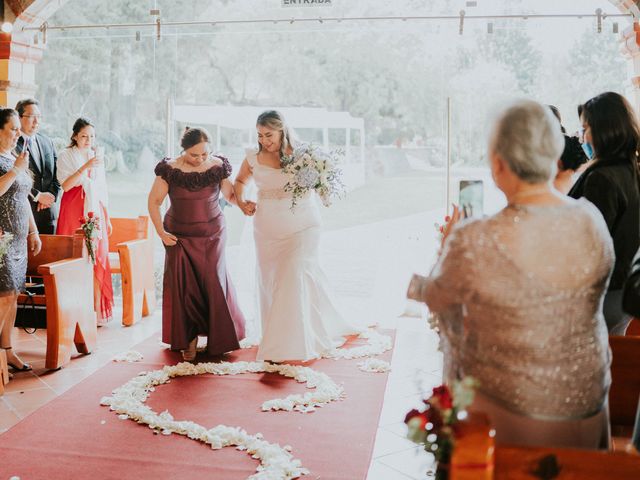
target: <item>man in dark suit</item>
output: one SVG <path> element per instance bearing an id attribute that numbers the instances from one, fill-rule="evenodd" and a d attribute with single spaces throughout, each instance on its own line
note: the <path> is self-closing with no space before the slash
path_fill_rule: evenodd
<path id="1" fill-rule="evenodd" d="M 57 155 L 51 139 L 38 132 L 40 126 L 41 114 L 38 103 L 35 99 L 25 99 L 18 102 L 15 108 L 20 118 L 22 135 L 19 139 L 16 149 L 17 153 L 22 152 L 26 147 L 29 153 L 29 168 L 33 172 L 34 184 L 29 197 L 36 224 L 41 234 L 54 234 L 57 215 L 56 201 L 61 188 L 57 178 L 56 165 Z"/>

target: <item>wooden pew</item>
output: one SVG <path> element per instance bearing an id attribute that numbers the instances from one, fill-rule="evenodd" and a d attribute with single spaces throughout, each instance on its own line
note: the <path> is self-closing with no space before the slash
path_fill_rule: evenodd
<path id="1" fill-rule="evenodd" d="M 640 466 L 640 456 L 621 453 L 579 449 L 523 447 L 507 447 L 497 446 L 495 454 L 495 480 L 532 480 L 544 477 L 533 473 L 541 469 L 541 461 L 546 458 L 548 460 L 553 456 L 560 470 L 559 475 L 546 477 L 560 480 L 564 479 L 613 480 L 634 480 L 639 478 Z"/>
<path id="2" fill-rule="evenodd" d="M 33 296 L 34 305 L 46 305 L 47 335 L 47 342 L 45 368 L 50 369 L 58 369 L 70 361 L 74 343 L 78 352 L 88 354 L 95 348 L 97 332 L 93 288 L 93 266 L 87 255 L 82 236 L 41 235 L 42 251 L 35 257 L 29 251 L 27 275 L 43 277 L 45 294 Z M 18 303 L 25 303 L 26 295 L 20 293 Z"/>
<path id="3" fill-rule="evenodd" d="M 143 317 L 152 313 L 156 305 L 153 259 L 153 243 L 149 227 L 149 219 L 146 215 L 135 218 L 110 218 L 113 230 L 109 240 L 109 260 L 112 273 L 121 274 L 122 280 L 123 311 L 122 324 L 126 326 L 132 325 Z"/>
<path id="4" fill-rule="evenodd" d="M 455 447 L 452 454 L 449 469 L 449 480 L 493 480 L 495 470 L 495 436 L 488 418 L 485 414 L 477 412 L 469 412 L 465 420 L 459 421 L 456 425 Z"/>
<path id="5" fill-rule="evenodd" d="M 631 437 L 640 397 L 640 337 L 626 336 L 610 336 L 609 340 L 612 353 L 612 361 L 611 370 L 612 382 L 609 394 L 610 421 L 612 428 L 612 437 Z"/>
<path id="6" fill-rule="evenodd" d="M 457 427 L 456 445 L 453 452 L 449 473 L 449 480 L 524 480 L 541 478 L 542 463 L 554 463 L 554 458 L 560 472 L 558 476 L 548 476 L 548 478 L 568 479 L 600 479 L 604 480 L 615 479 L 640 479 L 640 455 L 633 455 L 622 453 L 580 449 L 532 447 L 494 445 L 489 422 L 476 413 L 464 422 L 460 422 Z"/>
<path id="7" fill-rule="evenodd" d="M 630 323 L 626 331 L 625 335 L 630 336 L 640 336 L 640 319 L 636 318 L 633 318 Z"/>

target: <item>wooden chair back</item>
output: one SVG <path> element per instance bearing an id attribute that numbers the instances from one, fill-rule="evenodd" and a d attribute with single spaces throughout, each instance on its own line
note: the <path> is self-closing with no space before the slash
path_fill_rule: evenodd
<path id="1" fill-rule="evenodd" d="M 636 318 L 632 318 L 632 319 L 627 329 L 625 334 L 628 336 L 640 336 L 640 319 Z"/>
<path id="2" fill-rule="evenodd" d="M 80 235 L 48 235 L 42 234 L 40 238 L 42 242 L 42 248 L 39 254 L 34 256 L 29 249 L 28 258 L 27 275 L 40 276 L 38 272 L 38 266 L 70 258 L 78 258 L 83 256 L 83 244 L 84 238 Z"/>
<path id="3" fill-rule="evenodd" d="M 110 218 L 113 228 L 111 236 L 109 238 L 109 252 L 118 252 L 118 244 L 132 240 L 145 239 L 149 238 L 149 216 L 140 216 L 136 218 Z"/>

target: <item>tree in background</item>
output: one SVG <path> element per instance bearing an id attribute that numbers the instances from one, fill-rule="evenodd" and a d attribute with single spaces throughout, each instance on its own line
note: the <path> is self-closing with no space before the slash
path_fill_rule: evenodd
<path id="1" fill-rule="evenodd" d="M 624 64 L 613 36 L 586 31 L 570 53 L 543 54 L 521 23 L 496 25 L 492 36 L 484 28 L 468 26 L 464 35 L 458 35 L 456 23 L 394 23 L 301 25 L 284 22 L 277 25 L 265 24 L 165 29 L 161 42 L 156 40 L 152 30 L 143 30 L 140 41 L 135 41 L 136 31 L 74 31 L 51 35 L 43 61 L 37 67 L 38 96 L 43 103 L 47 133 L 66 142 L 73 122 L 80 114 L 93 118 L 102 141 L 121 152 L 128 167 L 135 170 L 142 148 L 148 147 L 156 158 L 163 155 L 167 97 L 173 97 L 177 103 L 251 105 L 315 106 L 345 111 L 365 119 L 368 145 L 389 144 L 417 138 L 442 142 L 446 134 L 446 97 L 453 97 L 455 160 L 478 165 L 485 142 L 483 127 L 490 105 L 503 96 L 527 95 L 547 103 L 556 103 L 564 110 L 575 109 L 575 104 L 602 90 L 623 88 Z M 261 0 L 158 0 L 164 20 L 188 20 L 208 18 L 256 18 L 276 14 Z M 50 24 L 149 22 L 149 2 L 95 1 L 78 10 L 71 1 L 51 20 Z M 343 15 L 384 15 L 407 10 L 415 14 L 454 13 L 457 3 L 447 0 L 424 3 L 419 0 L 400 0 L 392 5 L 386 2 L 351 2 L 343 4 Z"/>

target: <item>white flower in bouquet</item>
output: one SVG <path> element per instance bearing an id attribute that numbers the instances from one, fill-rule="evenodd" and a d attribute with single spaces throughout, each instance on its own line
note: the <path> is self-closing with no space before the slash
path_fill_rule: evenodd
<path id="1" fill-rule="evenodd" d="M 342 172 L 337 166 L 343 151 L 335 150 L 328 152 L 312 144 L 301 144 L 295 147 L 292 155 L 284 156 L 281 161 L 283 172 L 291 177 L 284 187 L 285 192 L 292 192 L 291 210 L 295 209 L 297 202 L 311 190 L 315 190 L 325 206 L 329 206 L 334 198 L 342 196 L 345 189 L 342 179 Z"/>
<path id="2" fill-rule="evenodd" d="M 308 166 L 304 166 L 295 174 L 294 178 L 297 184 L 303 187 L 308 188 L 313 188 L 316 184 L 320 176 L 318 171 Z"/>

